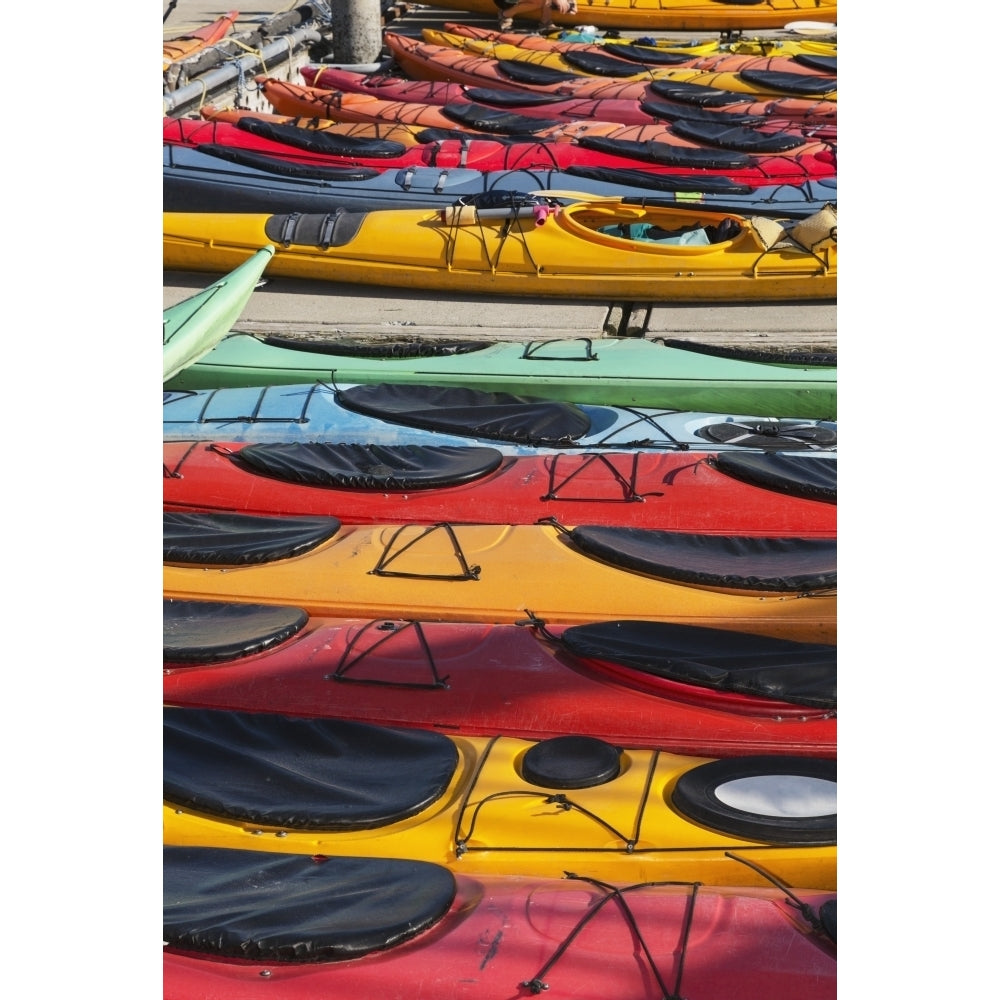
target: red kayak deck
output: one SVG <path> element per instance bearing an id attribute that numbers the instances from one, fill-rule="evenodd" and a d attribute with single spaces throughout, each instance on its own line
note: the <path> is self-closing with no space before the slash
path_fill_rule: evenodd
<path id="1" fill-rule="evenodd" d="M 666 996 L 736 1000 L 836 1000 L 836 894 L 802 889 L 787 893 L 776 888 L 717 888 L 685 883 L 608 884 L 577 876 L 560 879 L 451 875 L 432 865 L 398 860 L 288 856 L 209 848 L 167 848 L 165 856 L 163 1000 L 307 1000 L 342 998 L 374 1000 L 509 1000 L 549 991 L 552 998 L 658 1000 Z"/>
<path id="2" fill-rule="evenodd" d="M 319 444 L 251 445 L 237 443 L 176 441 L 163 443 L 163 509 L 177 511 L 212 510 L 269 515 L 332 515 L 345 524 L 461 522 L 531 524 L 552 516 L 563 522 L 654 528 L 703 533 L 835 538 L 837 523 L 837 504 L 783 493 L 732 477 L 717 467 L 718 456 L 652 452 L 556 455 L 519 457 L 497 455 L 494 470 L 461 483 L 423 488 L 394 486 L 372 474 L 366 484 L 359 473 L 354 486 L 311 485 L 303 481 L 305 463 L 285 467 Z M 378 451 L 359 446 L 356 450 L 373 461 Z M 821 458 L 815 460 L 836 469 L 835 460 Z"/>
<path id="3" fill-rule="evenodd" d="M 645 622 L 624 622 L 575 627 L 534 622 L 517 625 L 310 617 L 295 608 L 198 601 L 164 601 L 164 703 L 177 706 L 262 711 L 409 726 L 471 736 L 509 735 L 534 740 L 581 733 L 613 743 L 709 757 L 767 754 L 836 758 L 836 647 L 827 644 L 794 642 L 714 629 Z"/>

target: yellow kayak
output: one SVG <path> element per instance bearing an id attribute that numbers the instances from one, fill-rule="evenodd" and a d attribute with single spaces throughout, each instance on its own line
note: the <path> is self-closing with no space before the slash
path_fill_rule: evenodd
<path id="1" fill-rule="evenodd" d="M 837 0 L 760 0 L 756 2 L 708 0 L 578 0 L 574 13 L 564 13 L 553 9 L 549 14 L 556 25 L 564 27 L 590 25 L 602 28 L 662 31 L 743 31 L 761 29 L 783 29 L 785 25 L 807 19 L 811 22 L 835 24 L 837 20 Z M 497 9 L 491 0 L 441 0 L 436 6 L 448 9 L 496 16 Z M 538 21 L 541 17 L 536 11 L 516 15 L 520 19 Z"/>
<path id="2" fill-rule="evenodd" d="M 413 859 L 444 865 L 459 873 L 561 877 L 568 871 L 604 880 L 685 880 L 720 885 L 767 885 L 751 867 L 732 864 L 734 854 L 793 886 L 836 888 L 836 761 L 800 757 L 756 755 L 715 760 L 613 745 L 585 735 L 560 736 L 538 742 L 510 737 L 455 737 L 431 730 L 394 728 L 353 721 L 210 709 L 167 707 L 164 711 L 164 844 L 304 854 Z"/>
<path id="3" fill-rule="evenodd" d="M 245 514 L 164 512 L 164 597 L 291 605 L 317 616 L 374 618 L 393 617 L 436 621 L 519 622 L 533 614 L 543 620 L 572 624 L 632 618 L 722 628 L 809 642 L 836 642 L 836 540 L 699 534 L 603 526 L 565 527 L 551 523 L 512 525 L 455 523 L 345 526 L 332 516 L 277 517 Z"/>
<path id="4" fill-rule="evenodd" d="M 775 220 L 664 206 L 646 198 L 587 199 L 562 206 L 552 192 L 533 195 L 491 191 L 475 204 L 456 205 L 449 208 L 271 215 L 163 212 L 163 260 L 164 268 L 228 273 L 268 242 L 276 246 L 268 275 L 467 294 L 642 302 L 731 302 L 833 300 L 837 294 L 836 210 L 830 205 L 805 220 Z"/>
<path id="5" fill-rule="evenodd" d="M 729 53 L 698 60 L 698 64 L 684 67 L 631 64 L 622 59 L 619 72 L 609 73 L 607 59 L 592 70 L 572 59 L 572 50 L 546 50 L 481 39 L 472 39 L 454 33 L 424 28 L 421 36 L 428 43 L 452 48 L 497 60 L 512 60 L 584 76 L 611 76 L 622 81 L 663 80 L 757 96 L 795 96 L 834 101 L 837 97 L 837 79 L 799 66 L 788 56 Z"/>

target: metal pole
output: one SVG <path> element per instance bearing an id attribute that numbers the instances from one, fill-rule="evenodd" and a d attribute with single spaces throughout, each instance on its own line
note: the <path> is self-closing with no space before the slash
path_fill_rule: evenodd
<path id="1" fill-rule="evenodd" d="M 330 0 L 332 41 L 334 61 L 342 63 L 373 63 L 377 61 L 382 49 L 382 21 L 381 0 Z"/>

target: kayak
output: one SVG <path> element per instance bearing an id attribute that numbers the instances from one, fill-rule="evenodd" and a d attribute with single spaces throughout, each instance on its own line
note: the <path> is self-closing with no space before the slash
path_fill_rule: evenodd
<path id="1" fill-rule="evenodd" d="M 564 51 L 569 50 L 592 49 L 641 63 L 660 60 L 667 61 L 675 57 L 694 58 L 724 54 L 736 54 L 837 57 L 837 42 L 813 37 L 785 38 L 768 37 L 692 38 L 645 38 L 641 40 L 620 37 L 616 32 L 602 36 L 580 33 L 574 37 L 572 32 L 560 32 L 554 35 L 512 30 L 504 31 L 456 22 L 445 22 L 443 31 L 468 38 L 500 42 L 532 49 Z M 831 25 L 817 25 L 825 30 Z"/>
<path id="2" fill-rule="evenodd" d="M 227 512 L 163 512 L 163 597 L 293 605 L 312 615 L 336 617 L 391 617 L 512 624 L 529 616 L 567 624 L 634 618 L 726 629 L 807 642 L 836 642 L 836 539 L 705 534 L 601 525 L 565 526 L 556 521 L 527 525 L 464 523 L 344 525 L 333 516 L 264 516 Z"/>
<path id="3" fill-rule="evenodd" d="M 230 146 L 204 144 L 193 147 L 163 145 L 163 211 L 241 213 L 329 213 L 340 209 L 353 211 L 428 208 L 446 209 L 460 199 L 477 198 L 494 191 L 526 192 L 570 201 L 600 197 L 650 197 L 680 207 L 697 205 L 716 212 L 804 219 L 838 200 L 835 177 L 754 187 L 730 179 L 720 171 L 703 177 L 679 171 L 653 173 L 637 167 L 630 169 L 571 167 L 565 172 L 550 169 L 482 171 L 457 167 L 420 167 L 307 165 Z"/>
<path id="4" fill-rule="evenodd" d="M 213 283 L 201 291 L 163 310 L 164 383 L 178 375 L 185 368 L 209 353 L 232 328 L 241 315 L 263 272 L 274 253 L 274 247 L 269 245 L 258 250 L 255 254 L 225 277 Z"/>
<path id="5" fill-rule="evenodd" d="M 536 72 L 542 81 L 562 78 L 578 96 L 591 92 L 592 87 L 608 77 L 641 86 L 653 80 L 669 81 L 691 87 L 710 88 L 760 98 L 773 97 L 792 97 L 837 103 L 837 76 L 809 71 L 803 72 L 801 67 L 791 70 L 782 62 L 773 63 L 776 68 L 749 64 L 744 68 L 725 70 L 696 68 L 685 66 L 640 66 L 605 54 L 533 51 L 515 46 L 461 39 L 458 45 L 442 44 L 444 37 L 424 29 L 422 43 L 433 47 L 433 51 L 452 49 L 456 52 L 506 63 L 506 72 L 519 73 L 529 81 Z M 416 79 L 454 79 L 446 68 L 458 60 L 445 60 L 442 66 L 422 64 L 425 77 L 415 75 Z M 392 32 L 386 32 L 386 42 L 390 48 L 413 49 L 404 43 L 388 44 Z M 734 57 L 748 61 L 756 57 Z M 402 65 L 402 69 L 408 72 L 410 67 Z"/>
<path id="6" fill-rule="evenodd" d="M 236 10 L 232 10 L 210 23 L 174 38 L 163 42 L 163 70 L 167 70 L 171 63 L 192 55 L 222 40 L 232 29 L 240 12 Z"/>
<path id="7" fill-rule="evenodd" d="M 428 446 L 379 446 L 320 442 L 255 444 L 173 441 L 163 443 L 163 504 L 165 511 L 215 510 L 264 515 L 333 515 L 346 524 L 384 523 L 395 518 L 411 523 L 435 523 L 443 518 L 463 522 L 532 524 L 544 519 L 704 533 L 836 537 L 836 459 L 809 454 L 725 453 L 697 456 L 646 451 L 511 457 L 493 448 L 447 448 Z"/>
<path id="8" fill-rule="evenodd" d="M 571 141 L 463 134 L 455 129 L 416 129 L 411 145 L 386 139 L 342 135 L 254 117 L 242 117 L 231 122 L 164 118 L 164 146 L 194 148 L 235 163 L 255 164 L 282 171 L 289 178 L 335 179 L 372 176 L 356 168 L 365 167 L 383 172 L 427 167 L 448 178 L 453 170 L 506 171 L 533 171 L 540 175 L 527 183 L 536 188 L 543 172 L 588 167 L 633 170 L 641 169 L 649 187 L 679 175 L 695 179 L 709 192 L 779 185 L 797 188 L 813 178 L 827 179 L 836 187 L 836 158 L 811 146 L 800 152 L 775 154 L 753 152 L 754 141 L 731 143 L 744 149 L 682 145 L 664 140 L 663 124 L 620 128 L 609 136 L 582 136 Z M 274 165 L 276 157 L 294 166 L 327 168 L 321 175 Z M 713 122 L 687 120 L 691 129 L 712 127 Z M 737 137 L 749 131 L 736 123 L 729 131 Z M 334 171 L 330 167 L 355 167 L 351 173 Z M 716 131 L 715 139 L 725 141 L 720 130 Z"/>
<path id="9" fill-rule="evenodd" d="M 748 3 L 741 0 L 630 0 L 578 0 L 576 13 L 564 13 L 554 9 L 548 12 L 553 23 L 561 27 L 590 25 L 600 28 L 664 31 L 746 31 L 752 29 L 780 29 L 790 22 L 806 17 L 811 21 L 835 24 L 837 19 L 837 0 L 762 0 Z M 497 8 L 491 0 L 443 0 L 437 7 L 468 13 L 496 15 Z M 517 14 L 526 20 L 538 21 L 540 16 L 535 10 Z"/>
<path id="10" fill-rule="evenodd" d="M 561 878 L 567 870 L 601 880 L 683 880 L 718 885 L 760 885 L 767 881 L 752 868 L 732 863 L 732 854 L 762 867 L 785 885 L 836 889 L 836 760 L 757 754 L 716 760 L 611 744 L 583 734 L 532 742 L 508 736 L 470 737 L 342 720 L 167 706 L 163 709 L 164 845 L 222 847 L 290 854 L 407 858 L 443 865 L 461 873 Z"/>
<path id="11" fill-rule="evenodd" d="M 386 31 L 384 41 L 396 64 L 412 79 L 450 81 L 472 85 L 560 95 L 564 97 L 643 100 L 652 92 L 697 107 L 716 107 L 748 114 L 805 119 L 816 122 L 836 121 L 837 101 L 817 97 L 792 96 L 784 92 L 769 96 L 735 91 L 688 80 L 662 78 L 654 79 L 617 80 L 580 74 L 512 59 L 496 59 Z"/>
<path id="12" fill-rule="evenodd" d="M 492 446 L 504 454 L 544 454 L 571 451 L 654 451 L 677 452 L 758 451 L 836 453 L 836 422 L 810 419 L 728 415 L 719 413 L 577 403 L 462 387 L 380 383 L 337 386 L 318 382 L 297 385 L 210 389 L 163 390 L 163 437 L 164 441 L 225 440 L 244 442 L 298 442 L 317 441 L 372 445 Z"/>
<path id="13" fill-rule="evenodd" d="M 836 89 L 836 59 L 815 56 L 799 59 L 781 54 L 721 53 L 687 56 L 647 49 L 645 59 L 637 49 L 625 50 L 632 58 L 619 57 L 616 49 L 605 46 L 567 45 L 560 48 L 546 48 L 542 46 L 527 46 L 490 39 L 479 39 L 432 28 L 423 28 L 421 34 L 422 39 L 433 44 L 446 45 L 498 59 L 515 59 L 572 73 L 623 78 L 643 76 L 647 78 L 656 77 L 665 69 L 688 69 L 737 74 L 747 69 L 779 74 L 801 74 L 810 78 L 823 77 L 823 84 L 814 79 L 800 81 L 816 97 Z"/>
<path id="14" fill-rule="evenodd" d="M 214 122 L 238 124 L 248 120 L 291 126 L 304 133 L 322 134 L 363 139 L 382 139 L 405 146 L 418 145 L 421 129 L 401 123 L 380 124 L 376 123 L 337 122 L 312 117 L 305 119 L 298 116 L 289 116 L 249 109 L 237 109 L 205 104 L 200 109 L 201 122 Z M 164 120 L 165 133 L 168 122 L 174 122 L 179 125 L 195 127 L 200 123 L 198 119 L 172 119 L 165 115 Z"/>
<path id="15" fill-rule="evenodd" d="M 627 620 L 569 626 L 529 619 L 519 624 L 313 617 L 293 606 L 165 599 L 163 603 L 163 700 L 172 705 L 338 718 L 475 736 L 506 735 L 535 740 L 582 733 L 614 743 L 718 758 L 760 753 L 836 758 L 836 645 L 798 642 L 712 628 Z"/>
<path id="16" fill-rule="evenodd" d="M 167 390 L 300 384 L 335 379 L 350 383 L 417 384 L 474 388 L 492 392 L 508 392 L 582 403 L 707 411 L 718 413 L 753 413 L 832 420 L 837 414 L 837 367 L 830 355 L 802 356 L 723 348 L 676 340 L 566 338 L 521 342 L 382 338 L 368 343 L 348 337 L 315 343 L 278 335 L 260 336 L 231 332 L 212 351 L 168 383 Z"/>
<path id="17" fill-rule="evenodd" d="M 835 300 L 837 280 L 836 209 L 830 206 L 806 219 L 785 222 L 761 216 L 745 217 L 655 203 L 657 199 L 599 198 L 560 205 L 557 198 L 492 191 L 490 197 L 446 209 L 381 210 L 358 212 L 268 214 L 163 212 L 163 264 L 166 269 L 228 272 L 267 242 L 277 246 L 268 273 L 278 276 L 473 295 L 640 302 L 739 302 Z"/>
<path id="18" fill-rule="evenodd" d="M 588 1000 L 627 995 L 632 1000 L 661 1000 L 666 996 L 836 1000 L 836 893 L 776 886 L 731 888 L 661 882 L 604 884 L 577 874 L 557 879 L 508 876 L 471 876 L 422 861 L 334 856 L 322 859 L 225 848 L 164 847 L 163 1000 L 313 1000 L 317 997 L 352 997 L 397 1000 L 508 1000 L 525 990 Z"/>
<path id="19" fill-rule="evenodd" d="M 606 134 L 622 127 L 621 122 L 515 115 L 507 110 L 479 109 L 467 101 L 464 109 L 456 105 L 446 107 L 425 103 L 385 100 L 370 94 L 326 90 L 305 86 L 281 79 L 258 76 L 256 82 L 258 90 L 277 113 L 293 116 L 312 117 L 345 122 L 402 123 L 421 128 L 460 128 L 470 133 L 567 138 L 588 134 Z"/>

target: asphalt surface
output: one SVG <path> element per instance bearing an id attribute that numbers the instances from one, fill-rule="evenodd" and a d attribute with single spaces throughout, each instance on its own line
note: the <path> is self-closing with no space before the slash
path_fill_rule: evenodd
<path id="1" fill-rule="evenodd" d="M 680 337 L 711 343 L 837 350 L 837 302 L 739 305 L 656 305 L 649 312 L 619 303 L 575 303 L 503 298 L 484 303 L 481 298 L 397 291 L 349 284 L 265 277 L 265 284 L 255 292 L 235 329 L 251 332 L 280 331 L 313 339 L 346 334 L 363 336 L 398 335 L 403 327 L 408 335 L 460 337 L 465 330 L 477 338 L 514 339 L 573 336 L 639 335 Z M 424 26 L 443 28 L 445 20 L 492 25 L 492 19 L 431 7 L 417 7 L 391 20 L 392 31 L 417 35 Z M 165 40 L 205 24 L 225 13 L 227 8 L 198 0 L 179 0 L 163 25 Z M 174 304 L 210 282 L 211 276 L 203 273 L 163 271 L 163 306 Z M 296 4 L 280 0 L 257 0 L 252 9 L 242 11 L 234 30 L 245 31 L 274 14 L 295 8 Z"/>

